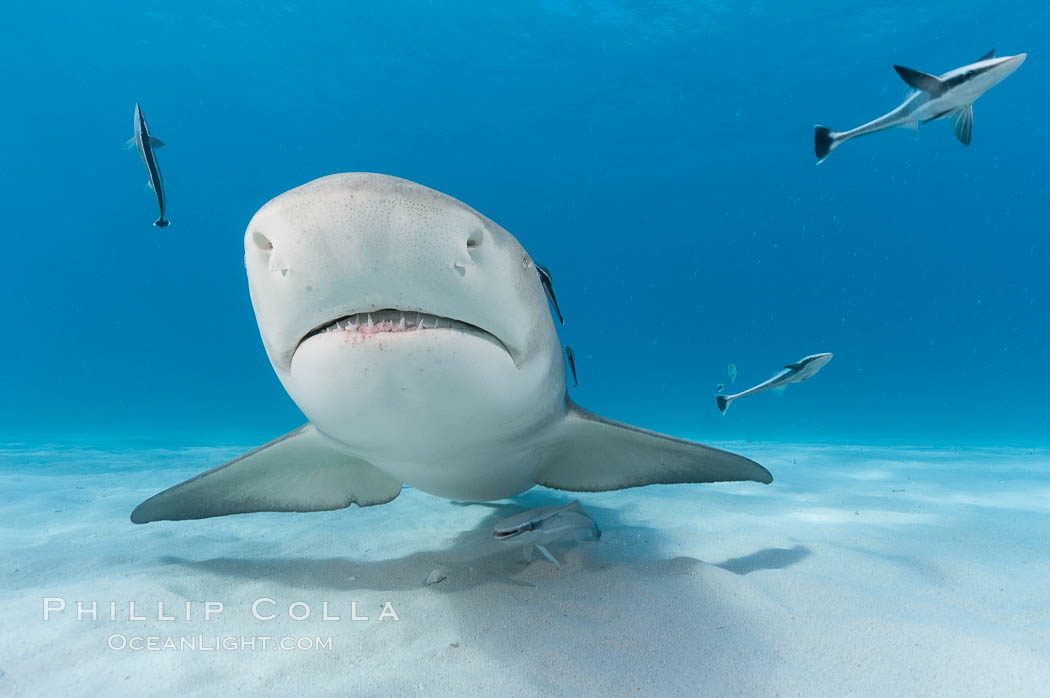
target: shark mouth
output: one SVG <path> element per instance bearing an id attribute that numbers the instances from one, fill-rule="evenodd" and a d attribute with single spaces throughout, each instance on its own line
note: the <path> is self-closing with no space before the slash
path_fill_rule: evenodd
<path id="1" fill-rule="evenodd" d="M 426 332 L 435 330 L 456 331 L 476 336 L 491 342 L 509 354 L 509 350 L 501 340 L 491 333 L 475 325 L 451 318 L 413 311 L 405 311 L 394 309 L 385 309 L 376 311 L 346 315 L 311 330 L 298 343 L 296 350 L 304 343 L 315 336 L 333 333 L 350 333 L 356 336 Z"/>

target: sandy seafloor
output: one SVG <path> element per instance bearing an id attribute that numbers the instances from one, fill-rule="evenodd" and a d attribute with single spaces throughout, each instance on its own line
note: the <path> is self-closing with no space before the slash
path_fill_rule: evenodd
<path id="1" fill-rule="evenodd" d="M 1050 452 L 1024 449 L 944 450 L 738 443 L 724 444 L 765 464 L 774 474 L 775 484 L 664 486 L 579 496 L 604 533 L 600 542 L 553 547 L 560 570 L 537 554 L 525 565 L 521 551 L 490 540 L 494 517 L 572 499 L 565 493 L 539 489 L 498 505 L 458 505 L 408 488 L 388 506 L 310 514 L 258 514 L 199 521 L 132 525 L 128 514 L 141 499 L 238 454 L 244 449 L 103 449 L 6 445 L 0 454 L 0 696 L 239 695 L 389 696 L 412 695 L 1048 695 L 1050 681 Z M 113 637 L 190 637 L 214 646 L 219 636 L 332 638 L 330 650 L 118 651 L 107 648 Z M 274 598 L 279 618 L 263 622 L 250 616 L 252 601 Z M 181 614 L 188 599 L 193 620 L 157 621 L 157 600 Z M 99 601 L 99 621 L 75 620 L 76 601 Z M 43 597 L 64 598 L 68 608 L 43 621 Z M 289 621 L 287 606 L 298 601 L 312 607 L 309 620 Z M 222 601 L 223 613 L 209 622 L 202 620 L 204 601 Z M 128 600 L 150 620 L 128 621 Z M 376 618 L 387 600 L 400 620 Z M 431 571 L 442 570 L 448 579 L 426 586 Z M 350 600 L 369 621 L 350 621 Z M 340 621 L 320 620 L 322 602 Z M 109 601 L 117 602 L 118 621 L 108 621 Z"/>

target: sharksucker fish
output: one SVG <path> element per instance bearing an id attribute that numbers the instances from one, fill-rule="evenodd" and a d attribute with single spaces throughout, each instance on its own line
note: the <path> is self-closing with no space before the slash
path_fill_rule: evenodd
<path id="1" fill-rule="evenodd" d="M 557 302 L 554 291 L 552 278 L 548 269 L 544 266 L 539 264 L 534 264 L 539 275 L 545 292 L 552 306 L 558 317 L 560 323 L 564 325 L 564 320 Z"/>
<path id="2" fill-rule="evenodd" d="M 976 62 L 937 76 L 896 65 L 893 67 L 905 82 L 915 90 L 899 107 L 881 117 L 848 131 L 837 132 L 820 125 L 815 125 L 814 146 L 818 164 L 843 142 L 856 137 L 897 127 L 907 127 L 917 133 L 918 124 L 949 117 L 953 122 L 954 133 L 965 146 L 971 143 L 973 116 L 972 105 L 983 94 L 1015 71 L 1027 59 L 1024 53 L 1013 56 L 995 57 L 994 49 Z"/>
<path id="3" fill-rule="evenodd" d="M 742 392 L 732 395 L 716 395 L 716 402 L 719 410 L 724 414 L 732 402 L 740 398 L 768 390 L 781 390 L 789 384 L 807 380 L 813 376 L 833 358 L 833 353 L 820 353 L 806 356 L 795 363 L 786 365 L 784 369 L 769 379 Z"/>
<path id="4" fill-rule="evenodd" d="M 145 119 L 137 102 L 135 106 L 133 129 L 134 136 L 126 142 L 125 149 L 137 148 L 148 174 L 148 185 L 155 194 L 159 209 L 159 216 L 154 225 L 160 227 L 167 227 L 170 222 L 165 217 L 166 200 L 162 176 L 156 158 L 155 149 L 163 147 L 164 143 L 159 139 L 150 135 Z"/>
<path id="5" fill-rule="evenodd" d="M 578 382 L 576 374 L 575 359 L 574 353 L 570 346 L 566 345 L 565 347 L 565 351 L 569 366 L 574 382 L 574 387 L 578 387 Z"/>
<path id="6" fill-rule="evenodd" d="M 243 241 L 249 290 L 265 351 L 284 389 L 309 420 L 307 424 L 240 457 L 146 499 L 130 515 L 133 522 L 192 519 L 261 511 L 318 511 L 386 503 L 397 497 L 404 482 L 430 494 L 454 500 L 489 501 L 513 496 L 538 485 L 569 491 L 606 491 L 653 484 L 741 481 L 772 482 L 769 471 L 743 456 L 603 418 L 576 405 L 567 395 L 562 351 L 542 285 L 520 243 L 503 228 L 457 200 L 413 182 L 380 174 L 352 173 L 324 177 L 287 192 L 266 203 L 249 222 Z"/>
<path id="7" fill-rule="evenodd" d="M 543 507 L 524 512 L 502 521 L 494 528 L 493 536 L 498 542 L 523 545 L 525 549 L 525 559 L 530 562 L 533 546 L 556 566 L 560 567 L 559 563 L 546 546 L 554 542 L 596 540 L 600 539 L 601 531 L 592 519 L 584 513 L 577 499 L 564 507 Z"/>

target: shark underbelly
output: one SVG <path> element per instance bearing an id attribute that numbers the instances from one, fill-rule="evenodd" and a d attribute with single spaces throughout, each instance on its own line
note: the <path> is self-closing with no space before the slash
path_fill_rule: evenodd
<path id="1" fill-rule="evenodd" d="M 515 496 L 535 486 L 534 474 L 537 456 L 524 453 L 516 454 L 498 453 L 486 448 L 478 448 L 475 452 L 443 457 L 374 463 L 377 468 L 415 488 L 433 495 L 454 500 L 488 501 Z"/>

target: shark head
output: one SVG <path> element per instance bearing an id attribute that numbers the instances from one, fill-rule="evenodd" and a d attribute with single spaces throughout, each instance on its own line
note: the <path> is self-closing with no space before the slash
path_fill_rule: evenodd
<path id="1" fill-rule="evenodd" d="M 354 453 L 374 455 L 377 449 L 420 450 L 456 443 L 455 435 L 519 432 L 530 427 L 564 398 L 564 371 L 560 347 L 536 265 L 517 240 L 503 228 L 454 198 L 406 180 L 378 174 L 352 173 L 327 176 L 280 195 L 263 206 L 250 221 L 244 239 L 250 295 L 268 358 L 287 392 L 312 423 L 326 436 L 354 447 Z"/>
<path id="2" fill-rule="evenodd" d="M 955 89 L 959 90 L 959 94 L 965 94 L 975 99 L 1010 75 L 1026 60 L 1027 54 L 1022 53 L 1017 55 L 987 58 L 955 70 L 941 77 Z"/>

